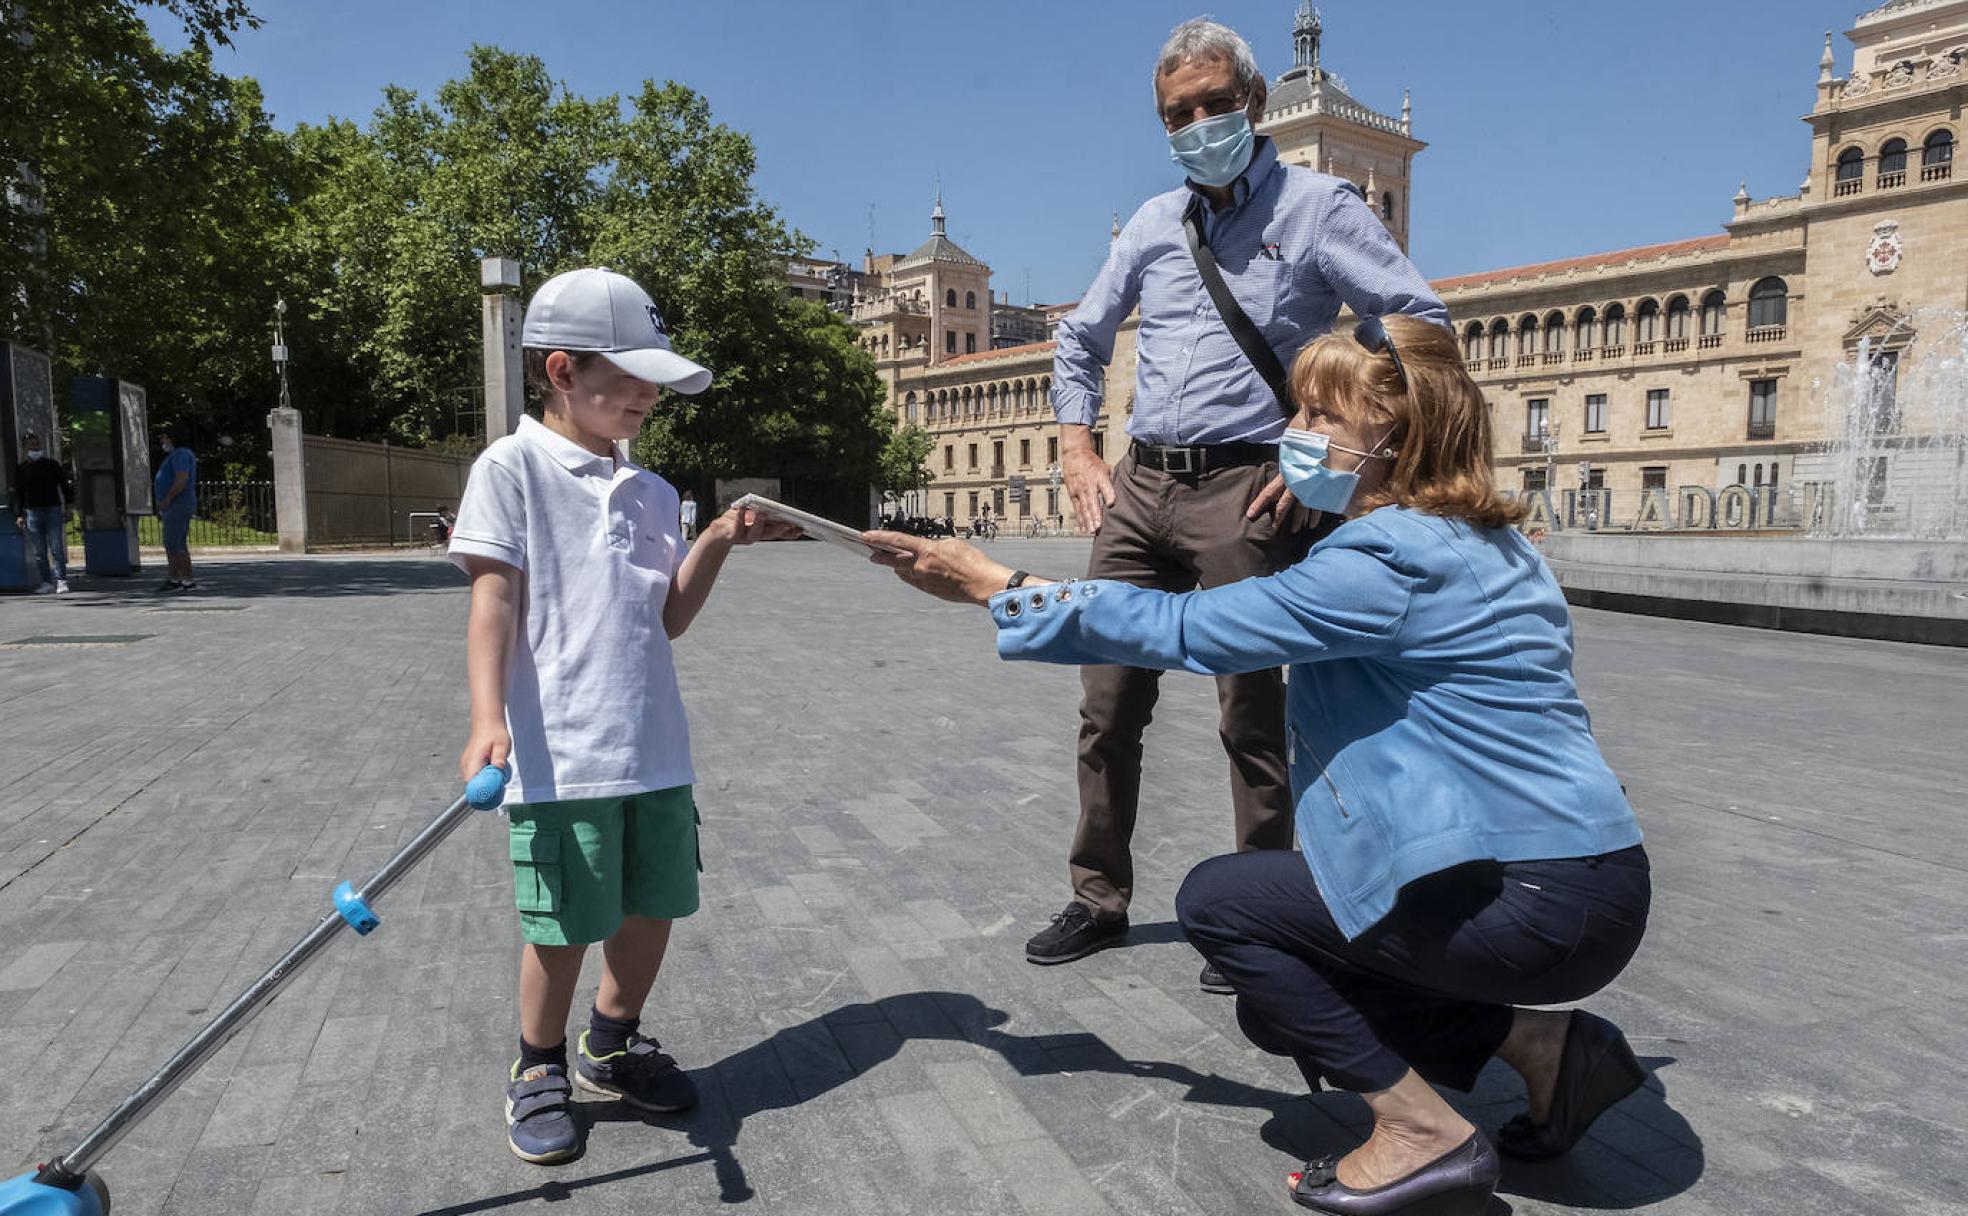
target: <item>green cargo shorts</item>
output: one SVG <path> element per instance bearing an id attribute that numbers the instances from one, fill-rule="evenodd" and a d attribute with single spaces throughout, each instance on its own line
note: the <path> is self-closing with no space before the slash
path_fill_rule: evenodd
<path id="1" fill-rule="evenodd" d="M 691 787 L 684 786 L 629 796 L 516 805 L 508 808 L 510 855 L 514 869 L 515 895 L 524 941 L 541 945 L 589 944 L 612 937 L 626 915 L 672 920 L 693 914 L 698 908 L 701 859 L 698 837 L 699 821 Z"/>

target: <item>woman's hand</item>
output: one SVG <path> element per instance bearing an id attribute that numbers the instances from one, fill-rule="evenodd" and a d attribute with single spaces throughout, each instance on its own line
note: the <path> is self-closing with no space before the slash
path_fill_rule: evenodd
<path id="1" fill-rule="evenodd" d="M 1013 571 L 972 546 L 954 539 L 933 540 L 890 531 L 863 532 L 863 539 L 877 548 L 870 560 L 893 569 L 901 580 L 935 597 L 957 603 L 984 604 L 994 593 L 1003 590 Z"/>
<path id="2" fill-rule="evenodd" d="M 705 528 L 701 539 L 710 539 L 732 545 L 747 545 L 763 541 L 791 539 L 802 535 L 802 530 L 795 524 L 776 518 L 756 509 L 732 507 Z"/>

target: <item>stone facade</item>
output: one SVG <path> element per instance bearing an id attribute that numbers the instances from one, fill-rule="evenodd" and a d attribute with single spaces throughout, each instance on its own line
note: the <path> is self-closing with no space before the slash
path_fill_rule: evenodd
<path id="1" fill-rule="evenodd" d="M 1757 200 L 1740 190 L 1724 232 L 1660 245 L 1438 280 L 1471 369 L 1492 405 L 1500 480 L 1515 489 L 1551 491 L 1537 501 L 1539 527 L 1797 526 L 1824 508 L 1833 470 L 1823 445 L 1842 426 L 1837 397 L 1863 342 L 1870 357 L 1891 359 L 1913 348 L 1938 312 L 1968 307 L 1968 181 L 1952 167 L 1968 95 L 1968 0 L 1898 0 L 1860 16 L 1848 37 L 1856 49 L 1852 72 L 1837 77 L 1830 34 L 1818 67 L 1808 173 L 1796 195 Z M 928 243 L 911 255 L 870 255 L 854 277 L 851 313 L 888 386 L 896 423 L 930 431 L 934 480 L 916 510 L 967 522 L 988 505 L 998 517 L 1071 516 L 1070 502 L 1046 496 L 1057 436 L 1048 404 L 1053 348 L 1049 341 L 994 349 L 989 266 L 948 241 L 939 198 Z M 1422 148 L 1405 98 L 1398 117 L 1367 109 L 1325 68 L 1318 12 L 1301 3 L 1292 28 L 1293 65 L 1274 82 L 1260 130 L 1276 141 L 1281 159 L 1345 177 L 1361 187 L 1403 249 L 1408 245 L 1412 159 Z M 1878 437 L 1877 493 L 1890 500 L 1950 475 L 1961 454 L 1895 433 Z M 1134 390 L 1134 326 L 1121 330 L 1096 438 L 1117 456 Z M 1011 476 L 1024 475 L 1033 491 L 1021 507 L 1006 493 Z M 1035 309 L 1055 324 L 1070 304 Z M 1894 424 L 1914 432 L 1924 421 L 1907 416 Z"/>
<path id="2" fill-rule="evenodd" d="M 1940 324 L 1938 311 L 1968 305 L 1968 183 L 1952 168 L 1968 83 L 1968 0 L 1901 0 L 1861 16 L 1848 36 L 1857 50 L 1852 74 L 1837 78 L 1830 34 L 1818 67 L 1808 172 L 1796 195 L 1759 201 L 1740 191 L 1723 234 L 1663 245 L 1443 280 L 1435 284 L 1452 311 L 1470 368 L 1493 405 L 1499 472 L 1506 485 L 1554 491 L 1538 509 L 1556 517 L 1554 526 L 1703 526 L 1723 494 L 1728 522 L 1781 527 L 1809 522 L 1835 472 L 1823 445 L 1843 429 L 1843 391 L 1865 340 L 1869 361 L 1895 360 Z M 1875 493 L 1910 502 L 1941 472 L 1918 430 L 1933 421 L 1907 415 L 1885 424 Z M 1649 505 L 1643 492 L 1654 486 L 1665 492 Z"/>

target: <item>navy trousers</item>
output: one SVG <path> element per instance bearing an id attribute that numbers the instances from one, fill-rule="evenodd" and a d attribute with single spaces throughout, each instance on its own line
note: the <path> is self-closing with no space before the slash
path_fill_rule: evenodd
<path id="1" fill-rule="evenodd" d="M 1373 1092 L 1392 1087 L 1411 1067 L 1429 1082 L 1467 1091 L 1510 1031 L 1513 1006 L 1570 1003 L 1595 993 L 1619 974 L 1642 941 L 1650 902 L 1650 874 L 1645 851 L 1638 846 L 1596 857 L 1461 865 L 1408 884 L 1389 915 L 1351 942 L 1337 929 L 1301 853 L 1253 852 L 1212 858 L 1191 871 L 1177 896 L 1177 915 L 1189 939 L 1237 991 L 1239 1024 L 1256 1047 L 1293 1058 L 1315 1089 L 1321 1076 L 1350 1091 Z"/>

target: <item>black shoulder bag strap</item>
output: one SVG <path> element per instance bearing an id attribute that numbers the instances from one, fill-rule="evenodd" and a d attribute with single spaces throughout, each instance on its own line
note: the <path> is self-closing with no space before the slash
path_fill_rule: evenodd
<path id="1" fill-rule="evenodd" d="M 1203 231 L 1200 200 L 1186 210 L 1183 222 L 1188 245 L 1206 288 L 1222 319 L 1254 369 L 1271 389 L 1282 410 L 1289 416 L 1295 412 L 1288 377 L 1282 363 L 1227 287 Z"/>

